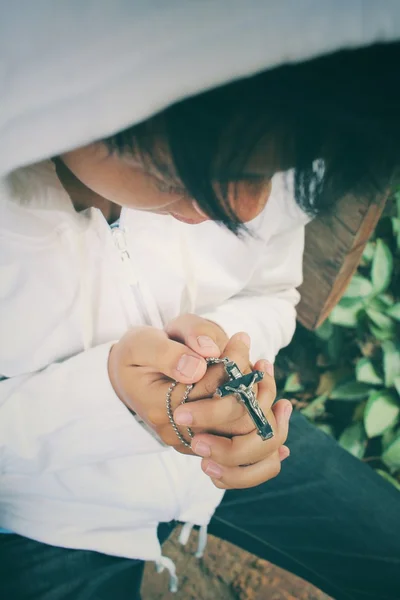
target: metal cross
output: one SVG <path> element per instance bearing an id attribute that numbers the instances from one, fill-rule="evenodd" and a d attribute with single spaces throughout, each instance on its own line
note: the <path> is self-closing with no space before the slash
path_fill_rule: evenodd
<path id="1" fill-rule="evenodd" d="M 254 384 L 263 379 L 264 372 L 256 370 L 251 373 L 244 375 L 233 361 L 225 362 L 225 368 L 231 380 L 217 388 L 215 394 L 223 397 L 229 395 L 235 395 L 239 401 L 243 403 L 253 421 L 258 433 L 263 440 L 273 437 L 273 431 L 258 403 L 252 388 Z"/>

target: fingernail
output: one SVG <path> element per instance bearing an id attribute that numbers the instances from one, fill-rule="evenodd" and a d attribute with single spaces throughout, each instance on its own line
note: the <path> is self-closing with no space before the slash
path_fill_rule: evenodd
<path id="1" fill-rule="evenodd" d="M 279 449 L 279 456 L 281 461 L 282 461 L 289 457 L 290 453 L 289 447 L 283 446 L 280 448 Z"/>
<path id="2" fill-rule="evenodd" d="M 239 339 L 249 348 L 250 348 L 251 342 L 250 338 L 248 334 L 243 332 L 238 334 L 238 339 Z"/>
<path id="3" fill-rule="evenodd" d="M 188 355 L 184 354 L 180 359 L 177 366 L 177 370 L 183 375 L 188 378 L 194 378 L 199 370 L 202 366 L 202 360 L 193 356 Z"/>
<path id="4" fill-rule="evenodd" d="M 177 409 L 176 413 L 174 413 L 174 418 L 175 422 L 179 425 L 183 425 L 187 426 L 191 425 L 193 421 L 193 417 L 191 413 L 187 410 L 183 409 Z"/>
<path id="5" fill-rule="evenodd" d="M 217 479 L 221 478 L 222 474 L 222 470 L 221 469 L 216 463 L 210 462 L 209 462 L 205 470 L 206 474 L 213 478 Z"/>
<path id="6" fill-rule="evenodd" d="M 273 364 L 268 361 L 269 360 L 264 360 L 263 363 L 263 369 L 269 376 L 274 377 L 274 368 Z"/>
<path id="7" fill-rule="evenodd" d="M 197 341 L 199 346 L 202 348 L 207 349 L 214 352 L 219 350 L 218 346 L 215 343 L 210 337 L 201 335 L 197 337 Z"/>
<path id="8" fill-rule="evenodd" d="M 292 404 L 290 404 L 286 406 L 284 413 L 287 420 L 289 420 L 291 416 L 293 409 L 293 408 Z"/>
<path id="9" fill-rule="evenodd" d="M 211 454 L 211 448 L 205 443 L 201 441 L 199 441 L 194 444 L 192 444 L 192 450 L 197 454 L 200 456 L 205 457 L 209 457 Z"/>

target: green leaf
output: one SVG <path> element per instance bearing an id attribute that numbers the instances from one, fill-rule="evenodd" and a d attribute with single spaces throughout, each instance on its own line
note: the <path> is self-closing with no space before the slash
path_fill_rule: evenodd
<path id="1" fill-rule="evenodd" d="M 386 293 L 382 294 L 380 294 L 376 299 L 382 302 L 386 309 L 387 308 L 393 306 L 394 302 L 393 298 L 390 294 Z"/>
<path id="2" fill-rule="evenodd" d="M 391 470 L 395 470 L 400 469 L 400 435 L 397 439 L 392 442 L 382 455 L 382 460 Z"/>
<path id="3" fill-rule="evenodd" d="M 331 322 L 327 319 L 326 319 L 321 326 L 316 329 L 315 333 L 319 339 L 326 341 L 332 336 L 334 328 Z"/>
<path id="4" fill-rule="evenodd" d="M 396 217 L 392 218 L 392 222 L 393 232 L 396 237 L 396 244 L 398 249 L 400 249 L 400 218 L 394 218 Z"/>
<path id="5" fill-rule="evenodd" d="M 373 290 L 372 283 L 366 278 L 360 275 L 355 274 L 352 278 L 345 292 L 344 296 L 347 298 L 358 298 L 365 297 L 371 294 Z"/>
<path id="6" fill-rule="evenodd" d="M 391 341 L 387 341 L 382 344 L 383 352 L 383 364 L 385 379 L 385 386 L 388 388 L 393 386 L 395 382 L 396 378 L 400 376 L 400 353 L 399 349 L 395 343 Z"/>
<path id="7" fill-rule="evenodd" d="M 345 296 L 341 298 L 340 303 L 339 303 L 341 307 L 346 308 L 352 309 L 356 312 L 365 306 L 365 300 L 359 297 L 347 297 Z"/>
<path id="8" fill-rule="evenodd" d="M 367 400 L 365 400 L 358 402 L 354 410 L 353 417 L 353 422 L 360 421 L 364 422 L 363 421 L 364 412 Z"/>
<path id="9" fill-rule="evenodd" d="M 313 420 L 321 416 L 325 413 L 325 404 L 328 398 L 327 394 L 322 394 L 324 395 L 319 396 L 312 401 L 304 408 L 300 412 L 309 419 Z"/>
<path id="10" fill-rule="evenodd" d="M 337 363 L 343 351 L 343 343 L 344 337 L 342 328 L 338 327 L 335 327 L 332 335 L 329 339 L 327 343 L 327 350 L 329 358 L 332 362 Z"/>
<path id="11" fill-rule="evenodd" d="M 385 479 L 395 487 L 399 490 L 400 490 L 400 483 L 393 477 L 385 471 L 378 469 L 374 470 L 382 477 Z"/>
<path id="12" fill-rule="evenodd" d="M 375 244 L 372 242 L 368 242 L 365 247 L 362 256 L 362 260 L 366 262 L 366 263 L 370 263 L 373 259 L 375 251 Z"/>
<path id="13" fill-rule="evenodd" d="M 394 382 L 394 386 L 400 398 L 400 377 L 395 377 Z"/>
<path id="14" fill-rule="evenodd" d="M 292 393 L 302 391 L 303 387 L 300 381 L 300 378 L 298 373 L 293 373 L 287 377 L 284 388 L 284 391 Z"/>
<path id="15" fill-rule="evenodd" d="M 400 321 L 400 301 L 389 308 L 386 312 L 387 315 L 396 320 Z"/>
<path id="16" fill-rule="evenodd" d="M 392 220 L 392 226 L 394 235 L 397 236 L 397 245 L 400 238 L 400 218 L 393 217 Z"/>
<path id="17" fill-rule="evenodd" d="M 400 412 L 400 408 L 393 396 L 389 392 L 380 390 L 371 393 L 366 405 L 364 413 L 364 425 L 368 437 L 371 438 L 381 435 L 387 429 L 396 423 Z"/>
<path id="18" fill-rule="evenodd" d="M 350 307 L 345 307 L 338 304 L 332 311 L 329 319 L 331 323 L 345 327 L 353 328 L 357 326 L 358 319 L 357 318 L 358 314 L 363 307 L 363 302 L 358 302 L 357 304 Z"/>
<path id="19" fill-rule="evenodd" d="M 374 385 L 380 385 L 384 382 L 381 377 L 379 377 L 374 366 L 371 361 L 367 358 L 361 358 L 356 365 L 356 377 L 357 381 L 358 381 Z"/>
<path id="20" fill-rule="evenodd" d="M 376 249 L 371 269 L 371 277 L 374 293 L 378 294 L 386 290 L 390 283 L 393 266 L 393 258 L 390 250 L 383 240 L 378 239 L 376 243 Z"/>
<path id="21" fill-rule="evenodd" d="M 377 340 L 381 341 L 390 340 L 393 336 L 393 332 L 387 330 L 383 330 L 371 323 L 369 323 L 369 328 L 372 334 Z"/>
<path id="22" fill-rule="evenodd" d="M 400 233 L 400 218 L 396 217 L 392 217 L 392 224 L 393 232 L 396 234 Z"/>
<path id="23" fill-rule="evenodd" d="M 381 294 L 377 296 L 369 299 L 367 302 L 366 308 L 382 313 L 382 312 L 386 312 L 388 308 L 388 300 L 387 302 L 388 295 L 386 294 Z"/>
<path id="24" fill-rule="evenodd" d="M 330 424 L 326 423 L 318 423 L 314 425 L 320 430 L 326 434 L 332 437 L 334 437 L 335 436 L 333 427 Z"/>
<path id="25" fill-rule="evenodd" d="M 336 387 L 333 391 L 330 396 L 331 399 L 342 400 L 351 400 L 349 401 L 361 400 L 368 396 L 371 390 L 371 386 L 365 383 L 356 381 L 352 381 L 340 385 Z"/>
<path id="26" fill-rule="evenodd" d="M 319 396 L 327 395 L 325 396 L 328 397 L 334 388 L 344 381 L 347 381 L 349 377 L 349 372 L 341 369 L 334 370 L 328 370 L 321 374 L 319 380 L 318 386 L 315 393 Z M 350 373 L 351 376 L 351 370 Z"/>
<path id="27" fill-rule="evenodd" d="M 353 455 L 359 458 L 362 458 L 364 454 L 367 442 L 367 440 L 364 429 L 362 423 L 354 423 L 345 429 L 338 440 L 340 445 L 349 452 Z"/>
<path id="28" fill-rule="evenodd" d="M 386 315 L 382 312 L 370 308 L 366 308 L 366 312 L 368 316 L 375 325 L 384 332 L 393 333 L 395 329 L 395 325 L 391 318 Z"/>
<path id="29" fill-rule="evenodd" d="M 397 434 L 394 428 L 389 428 L 385 430 L 385 431 L 382 435 L 382 445 L 383 451 L 386 450 L 395 439 Z"/>
<path id="30" fill-rule="evenodd" d="M 399 190 L 395 192 L 394 197 L 396 202 L 397 208 L 397 215 L 400 219 L 400 190 Z"/>

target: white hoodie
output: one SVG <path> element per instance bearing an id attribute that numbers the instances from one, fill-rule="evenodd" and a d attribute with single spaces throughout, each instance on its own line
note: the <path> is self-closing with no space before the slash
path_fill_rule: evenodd
<path id="1" fill-rule="evenodd" d="M 132 260 L 128 269 L 123 268 L 114 235 L 98 211 L 76 214 L 48 162 L 13 174 L 0 182 L 0 372 L 6 378 L 0 382 L 0 526 L 51 544 L 157 560 L 162 555 L 156 536 L 156 523 L 173 518 L 206 524 L 222 495 L 201 471 L 197 459 L 163 448 L 131 415 L 115 395 L 107 376 L 109 346 L 132 325 L 148 322 L 156 326 L 183 312 L 194 311 L 221 324 L 229 334 L 245 329 L 252 337 L 252 359 L 263 356 L 271 359 L 291 338 L 295 320 L 296 286 L 300 283 L 304 217 L 284 190 L 282 176 L 275 176 L 271 197 L 263 214 L 253 224 L 257 236 L 242 242 L 210 222 L 190 227 L 166 217 L 126 210 L 123 217 L 126 241 Z M 397 0 L 315 0 L 273 2 L 232 0 L 171 0 L 165 4 L 152 0 L 107 0 L 58 2 L 17 0 L 2 7 L 0 22 L 0 175 L 116 132 L 187 96 L 283 63 L 302 60 L 336 50 L 400 38 L 400 8 Z"/>
<path id="2" fill-rule="evenodd" d="M 263 357 L 273 360 L 278 350 L 290 341 L 295 325 L 296 286 L 300 285 L 305 216 L 296 205 L 282 175 L 274 176 L 271 196 L 263 213 L 249 225 L 254 235 L 242 241 L 211 221 L 195 226 L 183 224 L 170 217 L 123 209 L 119 230 L 112 231 L 99 210 L 93 209 L 77 214 L 49 162 L 18 170 L 2 181 L 0 192 L 0 277 L 1 283 L 0 318 L 0 373 L 5 379 L 0 384 L 0 525 L 22 535 L 60 546 L 87 549 L 135 558 L 159 560 L 161 553 L 156 534 L 157 523 L 173 519 L 206 525 L 223 495 L 201 471 L 198 458 L 185 456 L 163 446 L 138 423 L 114 393 L 107 376 L 107 359 L 111 345 L 132 325 L 150 324 L 159 328 L 181 313 L 193 312 L 218 322 L 229 335 L 244 329 L 252 338 L 252 360 Z M 128 267 L 121 259 L 124 242 L 131 258 Z"/>

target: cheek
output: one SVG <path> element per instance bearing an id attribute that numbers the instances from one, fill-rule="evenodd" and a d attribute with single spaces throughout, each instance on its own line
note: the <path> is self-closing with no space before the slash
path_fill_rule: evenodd
<path id="1" fill-rule="evenodd" d="M 269 198 L 271 191 L 271 181 L 260 183 L 255 184 L 246 182 L 240 182 L 236 187 L 236 194 L 232 192 L 233 197 L 231 205 L 240 220 L 244 222 L 248 222 L 256 218 L 263 210 Z"/>
<path id="2" fill-rule="evenodd" d="M 113 156 L 97 157 L 76 151 L 62 157 L 65 164 L 80 181 L 91 190 L 108 200 L 119 205 L 143 210 L 162 209 L 179 201 L 179 196 L 163 193 L 156 189 L 152 179 L 141 170 L 126 163 L 118 157 Z"/>

